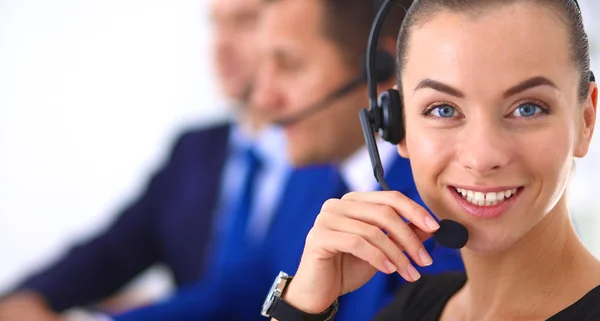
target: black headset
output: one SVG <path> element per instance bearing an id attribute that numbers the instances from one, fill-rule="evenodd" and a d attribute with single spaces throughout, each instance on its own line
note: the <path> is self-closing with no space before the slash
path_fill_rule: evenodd
<path id="1" fill-rule="evenodd" d="M 363 131 L 368 148 L 375 177 L 385 191 L 390 189 L 384 179 L 383 170 L 374 136 L 374 132 L 378 132 L 381 137 L 386 141 L 395 145 L 399 143 L 404 139 L 405 131 L 405 123 L 403 113 L 403 103 L 399 90 L 394 89 L 390 89 L 377 96 L 377 85 L 378 79 L 375 66 L 381 64 L 377 60 L 384 59 L 394 61 L 394 57 L 382 57 L 381 51 L 378 51 L 378 39 L 385 20 L 391 10 L 391 6 L 396 0 L 384 0 L 379 9 L 374 22 L 369 36 L 366 60 L 366 68 L 370 109 L 362 109 L 359 114 Z M 590 70 L 590 82 L 595 82 L 594 74 Z M 577 0 L 573 0 L 579 9 L 580 8 Z"/>

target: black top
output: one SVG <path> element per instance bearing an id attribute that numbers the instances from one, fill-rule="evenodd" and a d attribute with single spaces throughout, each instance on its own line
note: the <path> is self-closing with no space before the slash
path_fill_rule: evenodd
<path id="1" fill-rule="evenodd" d="M 452 296 L 462 288 L 466 281 L 465 273 L 450 272 L 444 274 L 433 276 L 424 276 L 418 281 L 414 283 L 408 283 L 404 285 L 390 304 L 385 308 L 375 317 L 374 321 L 438 321 L 447 302 Z M 596 321 L 600 320 L 600 284 L 576 302 L 570 306 L 551 317 L 547 321 Z"/>

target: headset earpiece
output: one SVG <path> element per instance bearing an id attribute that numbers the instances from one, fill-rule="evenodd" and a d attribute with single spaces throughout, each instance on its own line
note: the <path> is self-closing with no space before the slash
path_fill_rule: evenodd
<path id="1" fill-rule="evenodd" d="M 596 82 L 595 76 L 593 72 L 591 70 L 590 72 L 590 82 Z"/>
<path id="2" fill-rule="evenodd" d="M 404 138 L 405 131 L 404 126 L 404 120 L 403 105 L 399 91 L 394 89 L 389 89 L 378 96 L 378 108 L 381 113 L 381 119 L 379 128 L 377 128 L 381 137 L 386 141 L 396 145 L 401 142 Z"/>

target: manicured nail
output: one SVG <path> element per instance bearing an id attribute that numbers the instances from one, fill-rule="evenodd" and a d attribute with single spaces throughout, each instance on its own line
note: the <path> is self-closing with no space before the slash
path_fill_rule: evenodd
<path id="1" fill-rule="evenodd" d="M 421 276 L 419 272 L 411 265 L 408 265 L 407 268 L 407 272 L 410 277 L 415 281 L 417 281 Z"/>
<path id="2" fill-rule="evenodd" d="M 432 218 L 430 216 L 426 216 L 425 219 L 425 223 L 430 229 L 435 230 L 439 229 L 440 227 L 440 225 Z"/>
<path id="3" fill-rule="evenodd" d="M 428 266 L 432 264 L 433 263 L 432 259 L 425 249 L 421 248 L 419 251 L 418 256 L 419 254 L 419 259 L 420 259 L 423 265 Z"/>
<path id="4" fill-rule="evenodd" d="M 384 263 L 384 266 L 389 273 L 393 273 L 396 272 L 397 269 L 395 265 L 388 260 L 387 259 Z"/>

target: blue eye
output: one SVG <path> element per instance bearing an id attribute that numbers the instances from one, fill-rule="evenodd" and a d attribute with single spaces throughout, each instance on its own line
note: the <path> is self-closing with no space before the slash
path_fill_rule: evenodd
<path id="1" fill-rule="evenodd" d="M 450 118 L 456 115 L 457 113 L 454 107 L 453 107 L 449 105 L 440 105 L 430 110 L 430 113 L 437 117 L 446 118 Z"/>
<path id="2" fill-rule="evenodd" d="M 520 105 L 513 111 L 512 116 L 515 117 L 531 117 L 536 115 L 537 114 L 541 113 L 545 113 L 545 110 L 539 106 L 533 103 L 525 103 Z"/>

